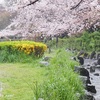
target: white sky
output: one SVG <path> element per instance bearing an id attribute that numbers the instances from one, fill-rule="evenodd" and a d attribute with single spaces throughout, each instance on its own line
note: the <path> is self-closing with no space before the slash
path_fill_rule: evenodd
<path id="1" fill-rule="evenodd" d="M 4 0 L 0 0 L 0 4 L 4 4 L 6 2 Z"/>

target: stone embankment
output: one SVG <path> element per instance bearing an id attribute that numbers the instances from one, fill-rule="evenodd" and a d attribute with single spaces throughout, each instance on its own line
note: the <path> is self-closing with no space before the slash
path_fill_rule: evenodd
<path id="1" fill-rule="evenodd" d="M 100 100 L 100 55 L 97 55 L 92 52 L 89 58 L 85 58 L 81 57 L 80 58 L 78 57 L 73 59 L 75 60 L 79 59 L 78 60 L 80 64 L 80 65 L 79 67 L 75 67 L 75 72 L 77 72 L 81 75 L 78 77 L 82 80 L 85 90 L 85 95 L 79 99 L 82 100 Z"/>

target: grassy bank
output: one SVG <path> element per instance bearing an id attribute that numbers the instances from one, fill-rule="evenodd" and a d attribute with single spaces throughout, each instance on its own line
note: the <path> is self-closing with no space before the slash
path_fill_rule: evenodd
<path id="1" fill-rule="evenodd" d="M 42 74 L 45 73 L 45 68 L 38 67 L 38 66 L 36 67 L 29 64 L 10 64 L 6 63 L 8 64 L 0 64 L 0 82 L 2 86 L 1 86 L 3 90 L 0 92 L 1 94 L 0 100 L 33 100 L 34 94 L 34 85 L 36 82 L 40 83 L 44 80 L 45 76 L 45 75 Z"/>
<path id="2" fill-rule="evenodd" d="M 82 92 L 83 89 L 82 84 L 78 78 L 78 75 L 73 72 L 73 69 L 76 64 L 77 66 L 77 63 L 71 60 L 70 59 L 71 53 L 66 53 L 65 50 L 57 50 L 57 51 L 50 54 L 48 55 L 52 55 L 53 58 L 51 59 L 50 64 L 48 67 L 44 67 L 39 64 L 39 61 L 42 59 L 34 59 L 33 63 L 24 63 L 26 64 L 20 63 L 1 63 L 0 66 L 0 82 L 2 89 L 0 92 L 1 95 L 0 100 L 38 100 L 38 98 L 42 98 L 45 100 L 77 100 L 80 98 L 75 94 L 79 93 L 83 93 Z"/>
<path id="3" fill-rule="evenodd" d="M 77 94 L 78 93 L 82 94 L 82 90 L 83 90 L 82 84 L 79 79 L 77 73 L 76 75 L 73 71 L 75 65 L 79 65 L 77 63 L 71 60 L 70 61 L 70 56 L 72 56 L 72 54 L 70 53 L 66 53 L 65 50 L 58 50 L 56 53 L 56 54 L 51 61 L 51 65 L 45 69 L 47 69 L 47 80 L 44 80 L 43 84 L 38 85 L 38 92 L 37 90 L 35 96 L 36 98 L 34 99 L 38 100 L 38 98 L 43 98 L 45 100 L 79 100 L 79 96 L 78 98 Z"/>

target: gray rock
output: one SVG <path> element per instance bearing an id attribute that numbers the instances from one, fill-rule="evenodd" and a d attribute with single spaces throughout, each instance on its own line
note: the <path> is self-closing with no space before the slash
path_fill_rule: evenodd
<path id="1" fill-rule="evenodd" d="M 87 66 L 90 66 L 90 64 L 87 64 Z"/>
<path id="2" fill-rule="evenodd" d="M 85 52 L 84 55 L 84 59 L 89 59 L 89 54 Z"/>
<path id="3" fill-rule="evenodd" d="M 79 57 L 78 55 L 77 59 L 79 60 L 80 65 L 84 65 L 84 58 L 83 57 Z"/>
<path id="4" fill-rule="evenodd" d="M 81 76 L 85 76 L 89 79 L 90 78 L 89 71 L 86 69 L 82 67 L 76 66 L 75 65 L 74 70 L 75 72 L 80 74 Z"/>
<path id="5" fill-rule="evenodd" d="M 80 68 L 80 75 L 84 76 L 88 76 L 86 77 L 90 78 L 89 71 L 88 70 L 84 68 Z"/>
<path id="6" fill-rule="evenodd" d="M 93 65 L 97 66 L 98 65 L 96 60 L 95 62 L 94 60 Z"/>
<path id="7" fill-rule="evenodd" d="M 98 65 L 100 65 L 100 57 L 97 62 Z"/>
<path id="8" fill-rule="evenodd" d="M 81 50 L 78 55 L 79 56 L 83 55 L 84 54 L 84 50 Z"/>
<path id="9" fill-rule="evenodd" d="M 90 56 L 90 60 L 91 59 L 95 58 L 96 54 L 96 53 L 97 52 L 93 51 Z"/>
<path id="10" fill-rule="evenodd" d="M 96 73 L 93 75 L 98 76 L 99 76 L 99 73 Z"/>
<path id="11" fill-rule="evenodd" d="M 86 89 L 88 92 L 95 93 L 97 92 L 95 88 L 96 87 L 90 84 L 87 84 Z"/>
<path id="12" fill-rule="evenodd" d="M 100 53 L 97 54 L 97 59 L 99 59 L 100 57 Z"/>
<path id="13" fill-rule="evenodd" d="M 98 66 L 95 66 L 95 68 L 100 68 L 100 65 L 96 65 Z"/>
<path id="14" fill-rule="evenodd" d="M 38 100 L 45 100 L 43 98 L 39 98 Z"/>
<path id="15" fill-rule="evenodd" d="M 48 61 L 53 57 L 45 57 L 44 56 L 43 61 Z"/>
<path id="16" fill-rule="evenodd" d="M 40 61 L 40 65 L 41 67 L 46 66 L 48 66 L 50 64 L 46 61 Z"/>
<path id="17" fill-rule="evenodd" d="M 95 72 L 95 66 L 91 66 L 90 69 L 91 74 L 93 72 Z"/>

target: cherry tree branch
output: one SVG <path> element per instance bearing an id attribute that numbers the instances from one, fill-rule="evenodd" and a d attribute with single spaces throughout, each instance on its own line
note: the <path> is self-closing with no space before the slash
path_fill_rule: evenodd
<path id="1" fill-rule="evenodd" d="M 28 6 L 32 5 L 39 1 L 40 0 L 34 0 L 36 1 L 32 1 L 28 4 L 22 7 L 24 8 Z"/>
<path id="2" fill-rule="evenodd" d="M 72 10 L 78 7 L 83 1 L 84 0 L 81 0 L 77 5 L 73 6 L 70 10 Z"/>

